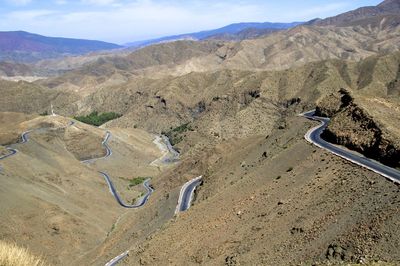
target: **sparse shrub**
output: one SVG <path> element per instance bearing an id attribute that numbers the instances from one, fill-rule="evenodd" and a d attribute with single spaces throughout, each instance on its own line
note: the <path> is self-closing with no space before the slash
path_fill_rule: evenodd
<path id="1" fill-rule="evenodd" d="M 170 131 L 177 133 L 182 133 L 192 129 L 189 123 L 186 123 L 173 129 Z"/>
<path id="2" fill-rule="evenodd" d="M 293 171 L 293 167 L 289 167 L 286 172 L 289 172 Z"/>
<path id="3" fill-rule="evenodd" d="M 149 178 L 147 177 L 136 177 L 138 178 L 134 178 L 130 180 L 129 181 L 129 187 L 131 187 L 141 184 L 147 179 Z"/>
<path id="4" fill-rule="evenodd" d="M 189 131 L 193 131 L 192 127 L 191 127 L 190 123 L 186 123 L 174 128 L 167 132 L 162 132 L 162 134 L 168 137 L 171 143 L 171 145 L 175 145 L 183 141 L 183 137 L 181 134 L 186 132 Z"/>

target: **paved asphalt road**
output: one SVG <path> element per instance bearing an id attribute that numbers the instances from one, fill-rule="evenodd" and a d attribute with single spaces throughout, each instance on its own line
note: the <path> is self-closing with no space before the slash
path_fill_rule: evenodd
<path id="1" fill-rule="evenodd" d="M 108 184 L 111 192 L 117 200 L 120 205 L 126 208 L 137 208 L 143 206 L 147 201 L 149 197 L 153 191 L 152 187 L 148 185 L 149 180 L 146 180 L 143 184 L 147 191 L 146 195 L 143 197 L 141 199 L 137 204 L 133 205 L 127 205 L 122 202 L 120 198 L 116 192 L 112 182 L 109 177 L 106 173 L 100 172 L 103 176 Z M 168 150 L 168 156 L 166 156 L 161 160 L 163 164 L 168 164 L 173 163 L 179 160 L 179 153 L 174 149 L 169 140 L 167 136 L 161 136 L 162 139 L 165 145 Z M 105 264 L 105 266 L 112 266 L 116 265 L 123 259 L 129 255 L 129 250 L 117 256 Z M 195 188 L 194 183 L 187 189 L 184 202 L 186 206 L 190 206 L 191 198 L 193 196 L 189 196 L 188 191 L 189 193 L 190 189 L 192 194 Z M 109 149 L 107 145 L 107 141 L 106 140 L 102 143 Z M 181 194 L 180 197 L 181 199 Z"/>
<path id="2" fill-rule="evenodd" d="M 134 205 L 129 205 L 124 203 L 118 193 L 110 177 L 107 173 L 103 172 L 99 172 L 104 178 L 107 183 L 108 186 L 111 193 L 115 198 L 120 205 L 125 208 L 138 208 L 144 205 L 147 201 L 149 197 L 154 190 L 152 188 L 149 184 L 150 180 L 148 178 L 143 184 L 147 191 L 146 194 L 142 197 L 139 203 Z M 108 146 L 108 142 L 111 137 L 111 134 L 108 130 L 104 139 L 101 144 L 105 147 L 106 151 L 106 155 L 102 157 L 90 159 L 81 162 L 88 164 L 93 162 L 97 160 L 104 159 L 112 155 L 112 151 L 110 147 Z"/>
<path id="3" fill-rule="evenodd" d="M 129 205 L 124 203 L 120 197 L 113 184 L 108 174 L 103 172 L 99 173 L 102 174 L 106 181 L 109 187 L 111 193 L 115 198 L 120 205 L 125 208 L 138 208 L 143 206 L 147 201 L 151 194 L 154 190 L 153 189 L 149 184 L 150 179 L 147 179 L 143 184 L 147 191 L 145 195 L 141 198 L 137 204 L 133 205 Z"/>
<path id="4" fill-rule="evenodd" d="M 128 256 L 129 256 L 129 250 L 128 250 L 114 258 L 105 264 L 105 266 L 112 266 L 116 265 L 123 259 Z"/>
<path id="5" fill-rule="evenodd" d="M 133 205 L 129 205 L 123 202 L 116 189 L 110 177 L 107 173 L 103 172 L 99 172 L 104 178 L 108 186 L 111 193 L 114 197 L 120 206 L 131 209 L 135 208 L 139 208 L 146 204 L 150 196 L 154 192 L 153 188 L 149 184 L 150 180 L 148 179 L 144 181 L 143 185 L 147 191 L 145 195 L 139 199 L 138 203 Z M 104 159 L 112 155 L 112 151 L 108 144 L 111 137 L 111 134 L 108 130 L 102 144 L 106 150 L 106 155 L 99 158 L 95 158 L 83 161 L 81 162 L 84 163 L 89 164 L 101 159 Z M 129 255 L 129 250 L 128 250 L 114 258 L 105 264 L 105 266 L 112 266 L 117 264 L 124 258 Z"/>
<path id="6" fill-rule="evenodd" d="M 6 147 L 6 149 L 11 153 L 1 156 L 0 159 L 1 160 L 5 159 L 14 155 L 19 152 L 17 151 L 19 150 L 10 147 Z M 22 133 L 21 137 L 21 141 L 18 143 L 16 144 L 23 144 L 29 141 L 28 134 L 32 131 L 30 130 L 31 131 L 26 131 Z"/>
<path id="7" fill-rule="evenodd" d="M 6 149 L 11 153 L 1 156 L 0 159 L 1 160 L 5 159 L 14 155 L 18 152 L 16 149 L 11 149 L 13 148 L 6 147 Z"/>
<path id="8" fill-rule="evenodd" d="M 21 136 L 22 141 L 20 142 L 21 144 L 25 143 L 29 140 L 28 135 L 32 130 L 28 130 L 30 131 L 23 132 Z"/>
<path id="9" fill-rule="evenodd" d="M 111 193 L 117 201 L 119 205 L 125 208 L 132 209 L 138 208 L 142 207 L 146 203 L 154 189 L 149 185 L 150 178 L 143 182 L 143 186 L 145 187 L 147 191 L 145 195 L 139 199 L 139 202 L 133 205 L 129 205 L 124 203 L 118 193 L 114 186 L 113 182 L 112 182 L 110 177 L 107 173 L 103 172 L 98 172 L 103 176 L 106 181 Z M 107 133 L 102 143 L 102 144 L 106 149 L 106 155 L 100 158 L 97 158 L 84 161 L 81 163 L 91 163 L 97 160 L 106 158 L 112 155 L 112 151 L 108 144 L 109 139 L 110 141 L 111 134 L 108 130 Z M 129 249 L 123 253 L 117 256 L 106 263 L 105 266 L 112 266 L 116 265 L 123 259 L 129 255 Z"/>
<path id="10" fill-rule="evenodd" d="M 193 179 L 184 184 L 181 189 L 178 201 L 178 204 L 175 213 L 182 212 L 187 210 L 190 208 L 194 193 L 196 187 L 200 185 L 202 181 L 202 175 L 198 177 Z"/>
<path id="11" fill-rule="evenodd" d="M 145 195 L 143 196 L 137 204 L 133 205 L 128 205 L 123 202 L 117 192 L 109 176 L 105 172 L 100 172 L 105 179 L 109 187 L 110 191 L 120 205 L 125 208 L 138 208 L 144 205 L 147 201 L 151 194 L 154 190 L 149 184 L 149 180 L 146 180 L 143 184 L 147 191 Z M 112 151 L 108 145 L 108 142 L 111 136 L 111 133 L 107 131 L 106 135 L 102 143 L 106 150 L 106 155 L 102 157 L 88 160 L 82 161 L 82 163 L 91 163 L 97 160 L 106 158 L 112 155 Z M 116 257 L 107 263 L 106 266 L 111 266 L 116 265 L 119 261 L 128 256 L 129 251 L 127 251 Z M 0 159 L 1 160 L 5 159 L 14 155 L 18 152 L 17 150 L 9 147 L 5 147 L 11 153 L 1 156 Z M 32 130 L 21 133 L 21 140 L 20 145 L 29 141 L 29 137 L 28 135 Z M 71 121 L 68 126 L 71 126 L 75 124 L 75 122 Z"/>
<path id="12" fill-rule="evenodd" d="M 377 173 L 396 183 L 400 184 L 400 171 L 382 164 L 374 160 L 367 158 L 363 156 L 352 153 L 347 150 L 340 147 L 332 144 L 322 139 L 321 136 L 322 133 L 326 128 L 330 120 L 329 118 L 314 116 L 315 110 L 300 114 L 309 119 L 321 122 L 321 125 L 315 127 L 309 130 L 305 136 L 306 140 L 313 144 L 334 154 Z"/>

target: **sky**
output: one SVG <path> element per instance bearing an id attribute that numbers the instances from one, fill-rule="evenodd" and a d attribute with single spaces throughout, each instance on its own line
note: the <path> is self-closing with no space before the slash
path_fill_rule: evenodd
<path id="1" fill-rule="evenodd" d="M 317 17 L 322 18 L 331 16 L 363 6 L 378 5 L 382 0 L 278 0 L 139 0 L 4 0 L 0 0 L 0 31 L 7 31 L 22 30 L 48 36 L 77 38 L 99 40 L 121 44 L 136 41 L 177 34 L 194 32 L 222 27 L 232 23 L 243 22 L 282 22 L 307 21 Z"/>

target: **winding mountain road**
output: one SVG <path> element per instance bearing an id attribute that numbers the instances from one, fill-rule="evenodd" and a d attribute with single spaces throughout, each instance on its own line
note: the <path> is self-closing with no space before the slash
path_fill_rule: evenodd
<path id="1" fill-rule="evenodd" d="M 29 133 L 33 131 L 31 130 L 27 131 L 26 131 L 22 133 L 21 137 L 22 141 L 21 140 L 20 144 L 24 144 L 24 143 L 28 142 L 29 139 L 28 136 Z"/>
<path id="2" fill-rule="evenodd" d="M 29 140 L 29 133 L 30 133 L 35 130 L 30 130 L 23 132 L 21 135 L 21 141 L 15 144 L 23 144 L 28 142 Z M 10 150 L 10 153 L 2 156 L 1 155 L 0 160 L 1 160 L 5 159 L 14 155 L 19 152 L 17 151 L 19 150 L 9 147 L 11 146 L 6 147 L 6 148 L 9 152 Z M 71 120 L 68 126 L 71 126 L 75 124 L 75 122 Z M 39 129 L 34 129 L 37 130 Z M 14 143 L 13 145 L 15 145 Z"/>
<path id="3" fill-rule="evenodd" d="M 1 160 L 5 159 L 14 155 L 18 152 L 17 150 L 9 147 L 6 147 L 6 151 L 7 150 L 11 153 L 1 156 L 0 159 Z"/>
<path id="4" fill-rule="evenodd" d="M 202 175 L 198 177 L 193 179 L 184 184 L 181 189 L 179 197 L 177 206 L 175 212 L 175 214 L 188 210 L 190 208 L 193 198 L 195 189 L 201 184 L 202 180 Z"/>
<path id="5" fill-rule="evenodd" d="M 11 146 L 6 147 L 6 149 L 11 153 L 2 156 L 1 155 L 0 160 L 6 159 L 7 158 L 13 156 L 18 153 L 18 150 L 10 147 Z M 33 130 L 28 130 L 30 131 L 26 131 L 21 134 L 21 141 L 15 144 L 23 144 L 29 141 L 28 134 Z"/>
<path id="6" fill-rule="evenodd" d="M 107 173 L 103 172 L 99 172 L 104 178 L 108 186 L 111 193 L 120 205 L 125 208 L 138 208 L 143 206 L 148 200 L 154 189 L 149 185 L 150 179 L 144 181 L 143 185 L 147 191 L 145 195 L 140 198 L 138 203 L 133 205 L 129 205 L 123 202 L 116 189 L 111 179 Z M 82 163 L 87 164 L 93 163 L 95 161 L 99 160 L 104 159 L 112 155 L 112 151 L 108 144 L 108 142 L 111 137 L 111 134 L 108 130 L 104 139 L 102 143 L 106 150 L 106 154 L 102 157 L 81 161 Z M 126 251 L 105 264 L 107 266 L 111 266 L 115 265 L 124 258 L 128 255 L 129 251 Z M 0 160 L 2 160 L 12 156 L 18 153 L 18 150 L 10 147 L 5 148 L 11 153 L 0 156 Z M 28 134 L 33 131 L 31 130 L 22 133 L 21 138 L 21 142 L 16 144 L 23 144 L 29 141 L 29 137 Z M 69 122 L 68 126 L 71 126 L 75 124 L 74 120 Z"/>
<path id="7" fill-rule="evenodd" d="M 170 164 L 175 162 L 179 160 L 179 152 L 176 151 L 171 144 L 167 136 L 156 137 L 154 142 L 160 149 L 164 153 L 162 157 L 155 160 L 149 165 L 157 165 L 159 161 L 164 164 Z M 149 184 L 148 185 L 149 180 L 146 180 L 143 184 L 147 190 L 147 192 L 145 196 L 141 198 L 140 202 L 134 205 L 127 205 L 120 200 L 120 198 L 116 192 L 112 183 L 109 177 L 106 173 L 100 172 L 103 176 L 108 184 L 111 192 L 117 200 L 122 207 L 129 208 L 137 208 L 143 206 L 147 201 L 149 197 L 153 190 Z M 181 190 L 180 198 L 179 202 L 183 203 L 185 210 L 189 208 L 195 188 L 198 184 L 198 179 L 189 181 L 189 182 L 183 186 L 186 188 L 184 194 Z M 105 266 L 112 266 L 116 265 L 123 259 L 129 255 L 129 250 L 128 250 L 117 256 L 105 264 Z M 107 136 L 103 144 L 109 149 L 107 142 Z"/>
<path id="8" fill-rule="evenodd" d="M 153 191 L 154 191 L 152 187 L 149 185 L 150 179 L 148 179 L 143 182 L 143 186 L 144 186 L 147 192 L 146 193 L 141 199 L 139 203 L 134 205 L 129 205 L 124 203 L 118 193 L 110 177 L 107 173 L 103 172 L 98 172 L 103 176 L 108 186 L 111 193 L 119 204 L 123 207 L 126 208 L 138 208 L 143 206 L 147 201 Z M 108 142 L 111 137 L 111 134 L 108 130 L 104 139 L 101 144 L 105 147 L 106 151 L 106 155 L 102 156 L 102 157 L 81 161 L 82 163 L 87 164 L 93 163 L 95 161 L 99 160 L 104 159 L 111 156 L 112 155 L 112 151 L 108 144 Z"/>
<path id="9" fill-rule="evenodd" d="M 150 179 L 144 180 L 143 185 L 146 190 L 146 194 L 140 198 L 136 204 L 130 205 L 123 202 L 116 189 L 110 177 L 106 172 L 98 172 L 103 176 L 109 188 L 110 192 L 114 197 L 120 206 L 130 209 L 139 208 L 145 205 L 148 200 L 150 196 L 154 191 L 154 190 L 149 183 Z M 104 139 L 102 142 L 102 144 L 106 150 L 106 154 L 102 157 L 81 161 L 82 163 L 86 164 L 90 164 L 98 160 L 104 159 L 109 157 L 112 155 L 112 151 L 108 144 L 111 137 L 111 134 L 108 130 Z M 112 266 L 117 264 L 123 259 L 128 256 L 130 250 L 128 250 L 112 259 L 104 265 L 107 266 Z"/>
<path id="10" fill-rule="evenodd" d="M 154 191 L 152 187 L 149 185 L 150 179 L 144 180 L 143 185 L 147 191 L 145 195 L 140 199 L 139 203 L 132 205 L 125 204 L 120 197 L 115 188 L 108 174 L 103 172 L 98 173 L 102 174 L 108 185 L 111 193 L 115 198 L 120 205 L 125 208 L 138 208 L 143 206 L 147 201 L 153 191 Z"/>
<path id="11" fill-rule="evenodd" d="M 307 141 L 315 145 L 351 162 L 368 169 L 383 176 L 388 179 L 400 185 L 400 171 L 382 164 L 372 159 L 359 155 L 353 153 L 339 146 L 330 143 L 322 139 L 321 136 L 322 132 L 326 129 L 330 119 L 328 118 L 315 116 L 315 110 L 310 111 L 299 115 L 312 120 L 321 122 L 321 125 L 315 127 L 311 129 L 306 133 L 305 138 Z"/>

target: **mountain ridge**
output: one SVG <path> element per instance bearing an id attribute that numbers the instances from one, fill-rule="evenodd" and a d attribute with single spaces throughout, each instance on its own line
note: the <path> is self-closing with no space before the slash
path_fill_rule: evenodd
<path id="1" fill-rule="evenodd" d="M 361 7 L 357 9 L 340 14 L 336 16 L 330 17 L 324 19 L 320 19 L 312 20 L 305 24 L 311 25 L 322 26 L 332 26 L 330 25 L 339 26 L 350 26 L 354 24 L 354 22 L 359 21 L 367 20 L 366 23 L 371 22 L 376 22 L 371 24 L 376 24 L 377 22 L 372 19 L 375 17 L 393 15 L 397 17 L 397 24 L 400 24 L 400 0 L 386 0 L 375 6 L 371 6 Z"/>
<path id="2" fill-rule="evenodd" d="M 55 37 L 49 37 L 24 31 L 2 31 L 0 34 L 0 60 L 5 61 L 9 60 L 19 62 L 33 62 L 42 59 L 56 58 L 65 55 L 80 55 L 92 52 L 122 48 L 122 46 L 116 44 L 99 41 L 79 39 Z"/>
<path id="3" fill-rule="evenodd" d="M 235 23 L 219 28 L 210 30 L 206 30 L 197 32 L 166 36 L 159 38 L 152 39 L 132 42 L 125 44 L 125 46 L 132 47 L 141 47 L 159 43 L 180 40 L 203 40 L 211 38 L 225 34 L 235 35 L 245 30 L 250 29 L 267 30 L 265 29 L 274 30 L 282 30 L 294 27 L 303 23 L 303 22 L 278 23 L 272 22 L 242 22 L 240 23 Z"/>

